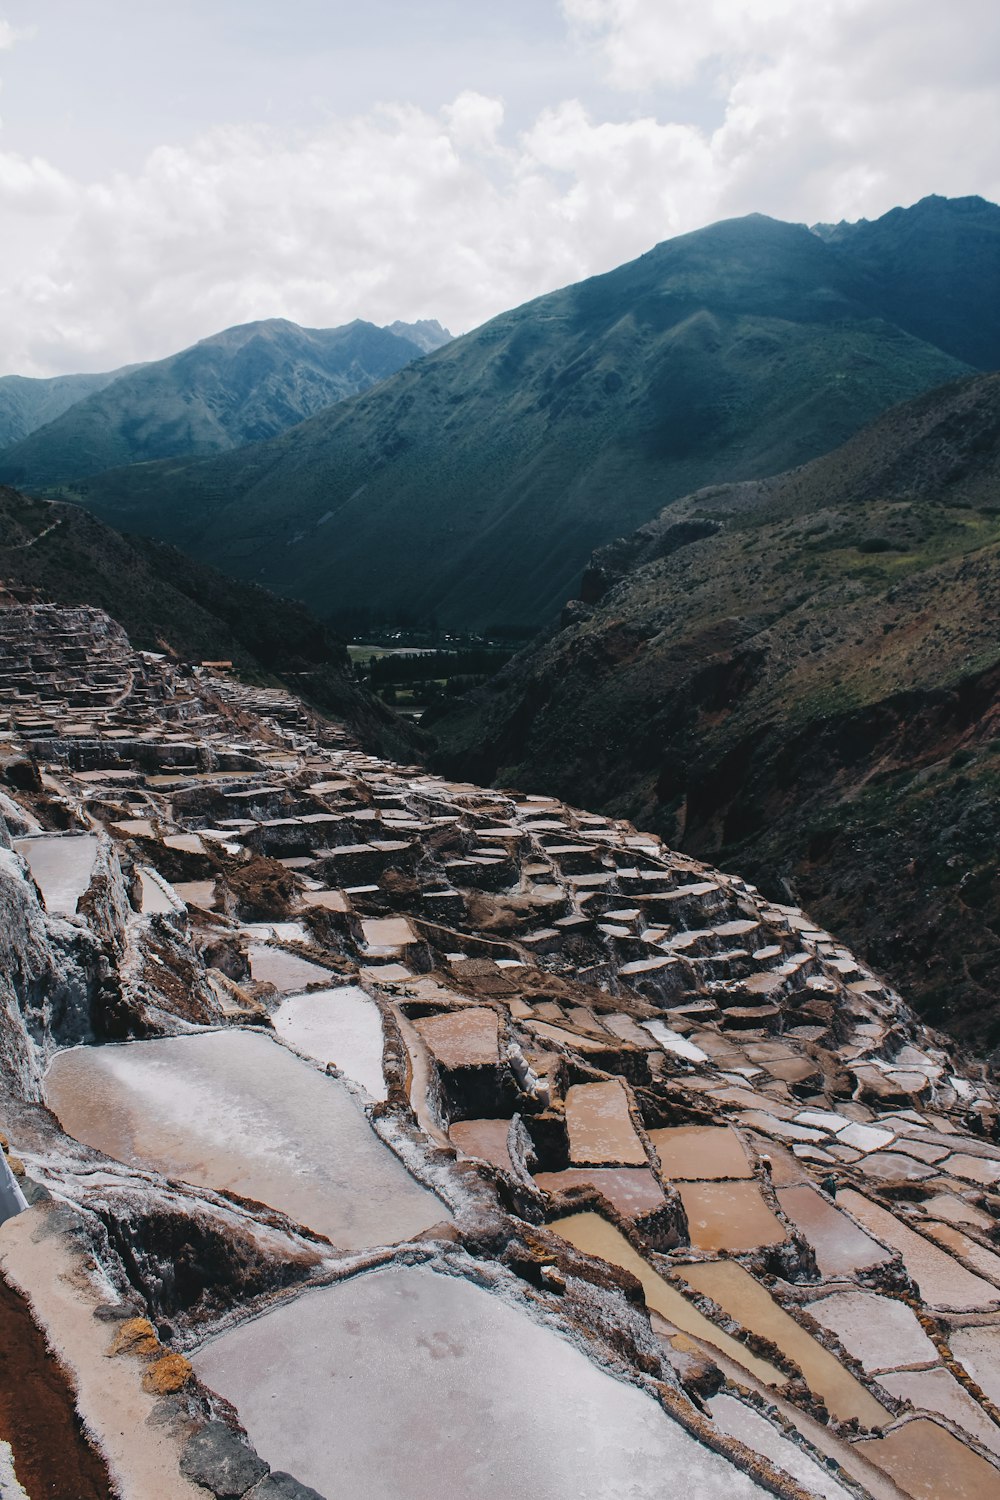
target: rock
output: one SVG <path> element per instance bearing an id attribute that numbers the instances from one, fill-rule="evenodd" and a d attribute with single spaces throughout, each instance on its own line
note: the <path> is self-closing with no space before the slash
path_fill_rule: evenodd
<path id="1" fill-rule="evenodd" d="M 208 1489 L 222 1500 L 237 1500 L 268 1474 L 268 1466 L 222 1421 L 212 1421 L 195 1433 L 185 1445 L 180 1462 L 181 1471 L 186 1477 Z"/>
<path id="2" fill-rule="evenodd" d="M 147 1318 L 133 1317 L 122 1322 L 115 1335 L 107 1354 L 111 1356 L 126 1354 L 142 1357 L 157 1355 L 162 1347 L 152 1325 Z"/>
<path id="3" fill-rule="evenodd" d="M 171 1394 L 181 1389 L 186 1383 L 193 1373 L 191 1363 L 180 1353 L 171 1353 L 154 1362 L 143 1374 L 142 1387 L 147 1393 L 159 1395 Z"/>
<path id="4" fill-rule="evenodd" d="M 286 1472 L 278 1471 L 270 1474 L 257 1486 L 251 1491 L 248 1500 L 326 1500 L 315 1490 L 302 1484 Z"/>

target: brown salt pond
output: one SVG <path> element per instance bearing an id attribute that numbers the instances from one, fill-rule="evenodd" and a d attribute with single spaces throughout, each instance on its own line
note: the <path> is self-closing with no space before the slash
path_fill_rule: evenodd
<path id="1" fill-rule="evenodd" d="M 747 1251 L 763 1245 L 781 1244 L 786 1238 L 786 1230 L 767 1204 L 756 1182 L 725 1181 L 721 1182 L 680 1182 L 678 1188 L 688 1221 L 691 1245 L 706 1251 Z"/>
<path id="2" fill-rule="evenodd" d="M 452 1012 L 415 1019 L 412 1024 L 429 1051 L 442 1067 L 450 1070 L 468 1067 L 497 1065 L 499 1055 L 499 1019 L 497 1013 L 488 1007 L 467 1007 Z"/>
<path id="3" fill-rule="evenodd" d="M 514 1171 L 508 1148 L 508 1138 L 511 1120 L 499 1119 L 479 1119 L 452 1123 L 449 1128 L 449 1138 L 463 1155 L 487 1161 L 502 1170 L 510 1173 Z"/>
<path id="4" fill-rule="evenodd" d="M 567 1091 L 565 1109 L 571 1160 L 575 1165 L 600 1164 L 647 1165 L 646 1153 L 632 1123 L 627 1092 L 620 1080 L 575 1086 Z"/>
<path id="5" fill-rule="evenodd" d="M 995 1253 L 983 1247 L 966 1234 L 950 1225 L 937 1224 L 927 1226 L 927 1232 L 940 1244 L 950 1251 L 962 1257 L 975 1271 L 988 1278 L 996 1285 L 1000 1286 L 1000 1257 Z"/>
<path id="6" fill-rule="evenodd" d="M 879 1439 L 863 1440 L 855 1446 L 892 1479 L 913 1500 L 993 1500 L 1000 1492 L 1000 1471 L 974 1453 L 947 1429 L 929 1418 L 916 1417 Z"/>
<path id="7" fill-rule="evenodd" d="M 121 1161 L 262 1202 L 326 1236 L 342 1249 L 357 1250 L 407 1239 L 450 1215 L 437 1198 L 415 1181 L 373 1131 L 344 1084 L 323 1074 L 268 1037 L 236 1029 L 99 1047 L 75 1048 L 55 1055 L 45 1078 L 46 1101 L 69 1135 Z"/>
<path id="8" fill-rule="evenodd" d="M 665 1205 L 666 1199 L 662 1189 L 648 1168 L 570 1168 L 559 1171 L 538 1173 L 533 1181 L 548 1194 L 557 1194 L 575 1187 L 594 1187 L 625 1218 L 636 1218 L 660 1211 Z"/>
<path id="9" fill-rule="evenodd" d="M 732 1178 L 749 1179 L 754 1175 L 744 1147 L 737 1133 L 728 1126 L 682 1126 L 650 1130 L 649 1136 L 658 1153 L 664 1177 L 677 1181 Z"/>
<path id="10" fill-rule="evenodd" d="M 941 1415 L 955 1423 L 989 1450 L 1000 1456 L 1000 1429 L 949 1371 L 940 1366 L 931 1369 L 890 1372 L 878 1377 L 878 1384 L 895 1397 L 911 1401 L 915 1409 Z"/>
<path id="11" fill-rule="evenodd" d="M 917 1285 L 922 1299 L 933 1308 L 951 1311 L 965 1311 L 997 1307 L 1000 1303 L 1000 1291 L 988 1282 L 972 1274 L 938 1246 L 906 1226 L 895 1216 L 851 1188 L 840 1194 L 840 1201 L 871 1233 L 900 1252 L 908 1273 Z"/>
<path id="12" fill-rule="evenodd" d="M 745 1328 L 772 1341 L 802 1372 L 811 1390 L 824 1401 L 828 1409 L 838 1420 L 848 1421 L 855 1417 L 864 1427 L 878 1428 L 889 1422 L 890 1414 L 842 1365 L 833 1355 L 807 1333 L 794 1318 L 777 1304 L 766 1289 L 738 1264 L 729 1260 L 679 1266 L 677 1272 L 695 1290 L 708 1297 Z"/>
<path id="13" fill-rule="evenodd" d="M 212 1340 L 192 1357 L 199 1378 L 234 1404 L 260 1456 L 326 1495 L 349 1495 L 354 1500 L 429 1500 L 474 1495 L 479 1500 L 509 1500 L 527 1489 L 550 1500 L 663 1500 L 665 1475 L 684 1475 L 684 1494 L 703 1500 L 755 1500 L 764 1493 L 753 1481 L 688 1434 L 644 1391 L 613 1379 L 549 1327 L 535 1323 L 523 1308 L 463 1279 L 420 1267 L 391 1267 L 363 1274 L 331 1287 L 310 1291 Z"/>
<path id="14" fill-rule="evenodd" d="M 665 1280 L 637 1252 L 619 1230 L 595 1213 L 585 1212 L 552 1220 L 549 1226 L 551 1230 L 586 1254 L 597 1257 L 628 1271 L 642 1283 L 648 1306 L 683 1332 L 718 1350 L 766 1386 L 779 1387 L 786 1385 L 788 1377 L 766 1360 L 753 1354 L 746 1346 L 720 1329 L 688 1300 L 679 1289 Z"/>
<path id="15" fill-rule="evenodd" d="M 947 1338 L 952 1354 L 991 1402 L 1000 1409 L 1000 1324 L 965 1327 L 951 1331 Z"/>
<path id="16" fill-rule="evenodd" d="M 814 1249 L 819 1270 L 824 1277 L 849 1276 L 890 1259 L 892 1254 L 870 1237 L 816 1188 L 808 1184 L 776 1188 L 776 1196 L 785 1215 L 802 1233 Z"/>

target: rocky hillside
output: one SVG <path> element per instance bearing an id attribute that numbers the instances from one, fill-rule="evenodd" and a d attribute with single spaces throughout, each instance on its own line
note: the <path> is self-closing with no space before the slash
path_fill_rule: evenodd
<path id="1" fill-rule="evenodd" d="M 560 795 L 639 820 L 680 848 L 739 872 L 779 899 L 799 898 L 905 989 L 924 1014 L 991 1047 L 1000 1041 L 1000 887 L 995 866 L 1000 823 L 1000 375 L 957 382 L 896 409 L 834 453 L 770 481 L 706 489 L 665 510 L 656 521 L 597 554 L 584 578 L 583 599 L 567 607 L 564 624 L 433 726 L 447 771 Z"/>
<path id="2" fill-rule="evenodd" d="M 72 374 L 47 378 L 36 378 L 14 375 L 0 376 L 0 450 L 11 446 L 46 424 L 54 421 L 73 405 L 105 387 L 125 373 L 119 370 L 101 374 Z"/>
<path id="3" fill-rule="evenodd" d="M 862 242 L 756 216 L 727 222 L 661 244 L 636 261 L 505 314 L 404 370 L 383 385 L 263 445 L 204 461 L 167 463 L 94 477 L 80 497 L 113 524 L 164 537 L 240 577 L 257 578 L 322 610 L 333 578 L 345 603 L 409 612 L 463 627 L 544 623 L 574 589 L 591 550 L 653 517 L 663 505 L 705 484 L 769 475 L 828 451 L 890 405 L 967 371 L 972 328 L 980 328 L 977 358 L 1000 364 L 1000 331 L 990 313 L 1000 275 L 1000 208 L 935 200 L 879 222 Z M 916 298 L 891 297 L 895 259 L 920 252 L 950 286 L 947 327 L 928 343 Z"/>
<path id="4" fill-rule="evenodd" d="M 26 497 L 13 490 L 0 488 L 0 584 L 63 605 L 88 605 L 106 610 L 127 632 L 137 648 L 167 653 L 172 659 L 189 662 L 231 660 L 239 672 L 254 679 L 271 678 L 285 682 L 310 701 L 350 723 L 365 742 L 387 754 L 412 755 L 416 739 L 408 723 L 355 683 L 343 643 L 301 605 L 278 597 L 257 586 L 238 584 L 163 544 L 117 534 L 80 507 Z"/>
<path id="5" fill-rule="evenodd" d="M 280 318 L 232 327 L 168 358 L 120 373 L 58 415 L 0 456 L 0 476 L 8 482 L 38 488 L 76 480 L 122 464 L 144 463 L 169 457 L 214 454 L 274 436 L 315 413 L 386 378 L 424 352 L 427 332 L 418 327 L 411 338 L 401 323 L 394 332 L 360 320 L 335 329 L 306 329 Z M 101 377 L 67 377 L 73 381 Z"/>

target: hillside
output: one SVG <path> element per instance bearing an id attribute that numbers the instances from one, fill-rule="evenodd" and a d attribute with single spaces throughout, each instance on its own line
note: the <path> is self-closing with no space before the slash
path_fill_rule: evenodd
<path id="1" fill-rule="evenodd" d="M 72 374 L 47 378 L 36 378 L 14 375 L 0 376 L 0 449 L 11 446 L 46 424 L 53 422 L 73 405 L 110 384 L 126 372 L 118 370 L 101 374 Z"/>
<path id="2" fill-rule="evenodd" d="M 345 719 L 365 742 L 385 754 L 414 755 L 415 737 L 410 725 L 355 683 L 343 643 L 301 606 L 253 585 L 238 584 L 161 543 L 121 536 L 79 507 L 30 498 L 0 487 L 0 584 L 37 592 L 42 599 L 61 605 L 87 605 L 103 609 L 123 626 L 135 648 L 164 652 L 183 661 L 229 660 L 250 680 L 277 679 L 320 708 Z"/>
<path id="3" fill-rule="evenodd" d="M 920 204 L 866 229 L 863 256 L 842 232 L 821 234 L 758 216 L 733 220 L 666 242 L 632 263 L 513 310 L 408 367 L 383 385 L 267 443 L 204 462 L 179 461 L 104 474 L 77 488 L 78 497 L 115 524 L 165 537 L 237 576 L 258 579 L 325 612 L 332 579 L 341 604 L 399 610 L 461 628 L 544 623 L 573 589 L 590 552 L 703 484 L 771 475 L 828 451 L 890 405 L 968 371 L 959 355 L 978 323 L 982 360 L 1000 364 L 1000 332 L 982 312 L 997 288 L 1000 209 L 984 203 L 978 215 L 940 199 L 932 215 Z M 948 321 L 955 331 L 955 348 L 939 347 L 916 334 L 916 312 L 886 290 L 893 258 L 926 243 L 926 257 L 954 287 Z M 943 215 L 951 233 L 930 231 Z"/>
<path id="4" fill-rule="evenodd" d="M 926 1016 L 981 1044 L 1000 1044 L 1000 887 L 995 866 L 1000 820 L 1000 374 L 955 383 L 894 410 L 831 455 L 772 480 L 706 489 L 665 510 L 656 521 L 597 555 L 584 579 L 584 600 L 567 607 L 564 624 L 431 727 L 446 772 L 552 794 L 634 819 L 682 849 L 753 879 L 774 898 L 800 900 L 908 992 Z"/>
<path id="5" fill-rule="evenodd" d="M 135 368 L 85 397 L 0 455 L 0 479 L 34 488 L 56 485 L 123 464 L 143 463 L 169 457 L 214 454 L 274 436 L 319 411 L 386 378 L 422 353 L 426 333 L 418 328 L 413 337 L 358 320 L 336 329 L 305 329 L 279 318 L 230 328 L 168 358 Z"/>

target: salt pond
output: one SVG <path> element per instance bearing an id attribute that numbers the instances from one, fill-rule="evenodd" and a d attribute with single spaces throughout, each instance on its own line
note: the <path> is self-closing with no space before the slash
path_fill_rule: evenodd
<path id="1" fill-rule="evenodd" d="M 355 1500 L 441 1500 L 445 1496 L 476 1496 L 478 1500 L 507 1500 L 527 1489 L 553 1500 L 662 1500 L 666 1475 L 683 1476 L 684 1494 L 703 1500 L 748 1500 L 765 1492 L 722 1458 L 698 1444 L 647 1395 L 597 1369 L 582 1352 L 520 1310 L 470 1282 L 423 1268 L 392 1267 L 302 1295 L 208 1343 L 192 1357 L 197 1374 L 234 1404 L 257 1450 L 275 1469 L 286 1469 L 324 1494 L 350 1495 Z"/>
<path id="2" fill-rule="evenodd" d="M 707 1405 L 713 1420 L 724 1433 L 744 1443 L 753 1450 L 764 1455 L 798 1482 L 808 1494 L 822 1500 L 854 1500 L 851 1495 L 823 1466 L 820 1461 L 810 1456 L 790 1437 L 784 1434 L 756 1410 L 729 1394 L 720 1394 L 708 1400 Z"/>
<path id="3" fill-rule="evenodd" d="M 78 901 L 88 888 L 96 859 L 99 839 L 95 834 L 58 834 L 22 838 L 14 841 L 14 848 L 27 862 L 33 878 L 41 891 L 47 911 L 53 915 L 70 916 L 76 912 Z"/>
<path id="4" fill-rule="evenodd" d="M 303 1054 L 326 1065 L 331 1063 L 364 1088 L 373 1099 L 382 1100 L 388 1097 L 382 1068 L 383 1034 L 380 1012 L 372 999 L 358 985 L 341 987 L 290 997 L 284 1000 L 272 1015 L 272 1023 L 276 1032 Z"/>
<path id="5" fill-rule="evenodd" d="M 235 1030 L 98 1047 L 76 1048 L 56 1055 L 46 1075 L 46 1100 L 70 1135 L 119 1160 L 153 1168 L 201 1186 L 229 1191 L 270 1205 L 350 1251 L 403 1240 L 449 1216 L 442 1203 L 416 1182 L 377 1136 L 342 1082 L 324 1075 L 266 1036 Z"/>

